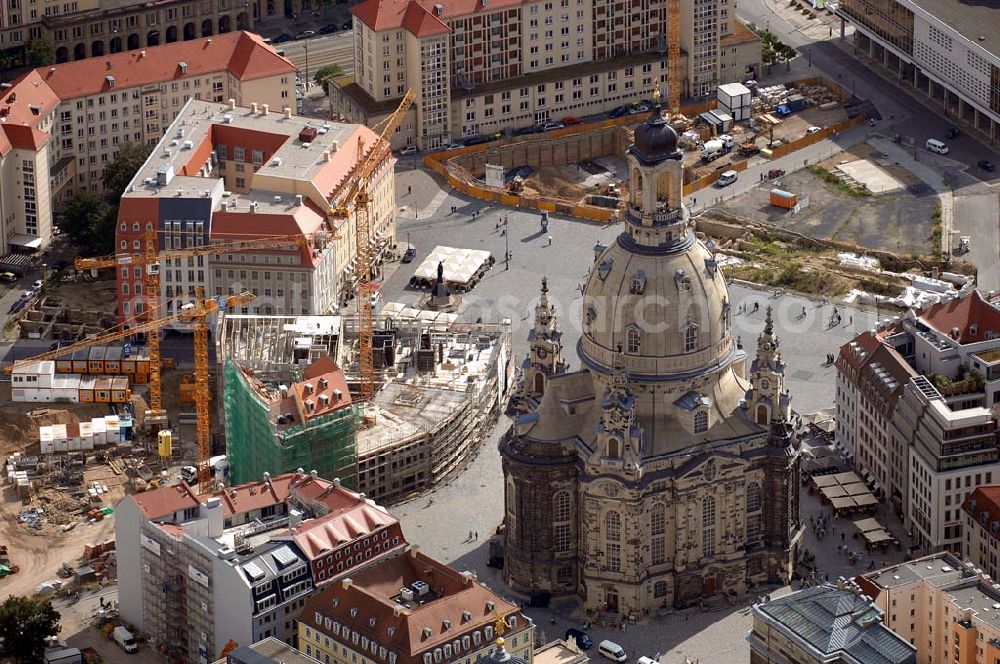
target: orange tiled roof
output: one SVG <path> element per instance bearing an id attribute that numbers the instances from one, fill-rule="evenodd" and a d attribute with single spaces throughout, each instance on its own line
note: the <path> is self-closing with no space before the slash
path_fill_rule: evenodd
<path id="1" fill-rule="evenodd" d="M 994 539 L 999 539 L 1000 531 L 993 531 L 991 524 L 1000 520 L 1000 484 L 980 485 L 968 496 L 962 507 L 976 522 L 982 524 L 982 515 L 986 511 L 988 522 L 984 525 Z M 975 501 L 975 510 L 971 508 L 971 501 Z"/>
<path id="2" fill-rule="evenodd" d="M 33 127 L 24 125 L 5 125 L 3 129 L 13 147 L 17 149 L 36 151 L 48 141 L 51 135 Z"/>
<path id="3" fill-rule="evenodd" d="M 508 602 L 475 580 L 466 580 L 457 570 L 412 549 L 407 555 L 393 556 L 351 575 L 351 584 L 346 589 L 343 582 L 335 582 L 309 599 L 299 619 L 310 627 L 332 638 L 337 638 L 325 625 L 326 616 L 398 652 L 398 664 L 409 664 L 420 661 L 421 654 L 493 623 L 499 616 L 520 615 L 517 606 Z M 410 586 L 417 580 L 425 581 L 437 595 L 423 604 L 401 608 L 393 599 L 402 587 Z M 527 627 L 527 621 L 521 616 L 516 632 Z"/>
<path id="4" fill-rule="evenodd" d="M 182 482 L 176 485 L 168 486 L 138 494 L 132 495 L 129 499 L 135 503 L 147 519 L 158 519 L 185 509 L 197 507 L 199 502 L 192 489 L 186 483 Z"/>
<path id="5" fill-rule="evenodd" d="M 295 65 L 278 54 L 270 45 L 264 44 L 260 36 L 247 32 L 233 32 L 219 35 L 85 59 L 37 69 L 33 73 L 44 81 L 60 99 L 65 100 L 111 91 L 109 76 L 115 78 L 114 87 L 121 89 L 194 77 L 206 74 L 228 71 L 239 80 L 250 80 L 295 71 Z M 186 72 L 181 65 L 182 61 L 186 66 Z"/>
<path id="6" fill-rule="evenodd" d="M 360 500 L 349 509 L 343 509 L 303 523 L 296 531 L 293 538 L 301 550 L 311 559 L 334 550 L 340 545 L 397 523 L 395 518 L 378 508 Z"/>
<path id="7" fill-rule="evenodd" d="M 919 314 L 919 318 L 942 334 L 952 337 L 962 344 L 973 343 L 986 340 L 988 331 L 1000 335 L 1000 310 L 983 298 L 979 291 L 975 290 L 966 296 L 949 300 L 932 306 L 926 311 Z M 955 329 L 959 330 L 957 337 L 952 333 Z M 972 325 L 977 325 L 974 332 Z"/>
<path id="8" fill-rule="evenodd" d="M 350 406 L 351 400 L 344 373 L 329 356 L 324 355 L 307 368 L 304 374 L 304 380 L 291 385 L 291 390 L 294 394 L 296 407 L 301 421 L 307 421 L 315 417 L 325 415 Z M 335 396 L 335 391 L 339 391 L 340 399 Z M 320 398 L 326 396 L 326 403 Z M 307 403 L 311 404 L 311 409 L 306 407 Z"/>
<path id="9" fill-rule="evenodd" d="M 37 69 L 23 75 L 14 81 L 11 87 L 0 92 L 0 120 L 7 125 L 25 125 L 34 127 L 56 107 L 60 101 L 59 97 L 42 78 Z"/>
<path id="10" fill-rule="evenodd" d="M 376 31 L 404 28 L 419 37 L 450 32 L 450 27 L 444 22 L 450 19 L 506 7 L 521 5 L 524 0 L 489 0 L 488 4 L 480 0 L 364 0 L 352 9 L 353 14 L 370 28 Z M 440 15 L 436 9 L 438 5 L 442 8 Z"/>

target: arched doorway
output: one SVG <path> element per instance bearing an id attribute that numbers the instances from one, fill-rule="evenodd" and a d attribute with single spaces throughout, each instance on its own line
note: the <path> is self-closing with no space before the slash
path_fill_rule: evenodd
<path id="1" fill-rule="evenodd" d="M 69 52 L 67 47 L 63 46 L 57 48 L 55 52 L 55 59 L 56 63 L 63 63 L 69 61 Z"/>
<path id="2" fill-rule="evenodd" d="M 172 43 L 178 41 L 178 30 L 176 26 L 170 26 L 166 29 L 165 36 L 165 43 Z"/>
<path id="3" fill-rule="evenodd" d="M 202 22 L 201 35 L 203 37 L 207 37 L 213 35 L 213 29 L 212 20 L 207 19 Z"/>
<path id="4" fill-rule="evenodd" d="M 101 41 L 94 41 L 91 46 L 91 57 L 96 57 L 104 55 L 104 43 Z"/>
<path id="5" fill-rule="evenodd" d="M 534 381 L 534 392 L 541 394 L 544 392 L 544 378 L 543 374 L 539 372 L 535 374 Z"/>
<path id="6" fill-rule="evenodd" d="M 766 425 L 768 421 L 768 414 L 767 407 L 761 403 L 757 408 L 756 420 L 758 424 Z"/>
<path id="7" fill-rule="evenodd" d="M 86 44 L 80 43 L 75 46 L 74 51 L 74 60 L 79 60 L 87 58 L 87 54 Z"/>
<path id="8" fill-rule="evenodd" d="M 140 39 L 138 34 L 134 33 L 128 36 L 127 43 L 127 49 L 130 50 L 138 49 L 140 45 Z"/>
<path id="9" fill-rule="evenodd" d="M 191 40 L 196 38 L 196 28 L 194 23 L 189 22 L 184 25 L 183 32 L 183 40 Z"/>
<path id="10" fill-rule="evenodd" d="M 231 19 L 229 15 L 224 15 L 219 18 L 218 29 L 219 34 L 223 34 L 231 31 Z"/>
<path id="11" fill-rule="evenodd" d="M 157 30 L 152 30 L 147 33 L 146 44 L 148 46 L 155 46 L 159 45 L 160 41 L 160 32 Z"/>
<path id="12" fill-rule="evenodd" d="M 115 36 L 110 40 L 109 45 L 109 53 L 117 53 L 123 51 L 123 45 L 121 37 Z"/>
<path id="13" fill-rule="evenodd" d="M 249 18 L 246 12 L 242 12 L 237 15 L 237 30 L 247 30 L 249 27 Z"/>

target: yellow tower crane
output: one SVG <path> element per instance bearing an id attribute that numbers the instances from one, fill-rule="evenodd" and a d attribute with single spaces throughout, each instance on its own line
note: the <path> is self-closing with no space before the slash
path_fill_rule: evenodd
<path id="1" fill-rule="evenodd" d="M 208 407 L 210 399 L 209 386 L 208 325 L 207 317 L 220 309 L 220 300 L 204 298 L 203 289 L 199 289 L 195 304 L 186 306 L 173 315 L 142 321 L 133 319 L 113 330 L 24 360 L 18 360 L 3 370 L 9 373 L 18 367 L 58 358 L 84 348 L 102 345 L 144 333 L 150 338 L 157 336 L 163 327 L 179 322 L 193 324 L 195 333 L 195 364 L 196 386 L 195 396 L 197 421 L 196 436 L 198 455 L 199 482 L 203 491 L 207 491 L 210 478 L 211 436 Z M 245 292 L 222 299 L 228 309 L 250 303 L 255 297 L 252 292 Z M 154 363 L 151 356 L 150 365 Z"/>
<path id="2" fill-rule="evenodd" d="M 667 10 L 668 14 L 667 21 L 667 49 L 669 74 L 668 89 L 668 115 L 672 119 L 680 115 L 681 81 L 680 42 L 681 0 L 667 0 Z"/>
<path id="3" fill-rule="evenodd" d="M 92 270 L 138 264 L 142 266 L 145 280 L 145 309 L 135 320 L 154 321 L 159 314 L 159 269 L 161 260 L 165 260 L 217 254 L 245 252 L 271 248 L 312 246 L 325 238 L 323 234 L 312 236 L 261 236 L 215 243 L 190 248 L 158 250 L 158 231 L 150 230 L 145 233 L 143 254 L 139 255 L 121 253 L 99 257 L 74 259 L 74 267 L 79 270 Z M 149 417 L 162 418 L 164 414 L 162 406 L 160 338 L 158 334 L 146 335 L 150 359 L 149 394 Z"/>
<path id="4" fill-rule="evenodd" d="M 372 176 L 390 148 L 389 139 L 401 122 L 415 98 L 413 91 L 408 90 L 398 107 L 384 122 L 379 136 L 366 155 L 363 137 L 358 139 L 359 162 L 342 190 L 345 194 L 337 198 L 331 214 L 338 219 L 349 219 L 352 207 L 355 215 L 356 261 L 359 286 L 357 295 L 359 323 L 359 358 L 360 378 L 359 401 L 369 402 L 374 394 L 375 376 L 373 354 L 373 326 L 371 268 L 372 257 L 370 244 L 371 224 L 371 202 L 369 192 Z"/>

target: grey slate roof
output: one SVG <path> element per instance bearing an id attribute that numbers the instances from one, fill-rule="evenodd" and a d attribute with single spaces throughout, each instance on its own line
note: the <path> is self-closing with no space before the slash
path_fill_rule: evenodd
<path id="1" fill-rule="evenodd" d="M 831 655 L 839 654 L 844 661 L 866 664 L 911 664 L 915 662 L 915 648 L 884 625 L 879 611 L 868 598 L 850 589 L 840 589 L 830 584 L 802 590 L 754 607 L 754 611 L 794 640 L 803 641 L 823 659 Z"/>

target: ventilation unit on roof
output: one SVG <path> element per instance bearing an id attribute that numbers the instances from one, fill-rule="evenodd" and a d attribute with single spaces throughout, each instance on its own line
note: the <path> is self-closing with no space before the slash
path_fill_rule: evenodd
<path id="1" fill-rule="evenodd" d="M 442 16 L 444 12 L 444 8 L 442 4 L 436 4 L 435 3 L 434 8 L 435 15 L 440 16 Z"/>
<path id="2" fill-rule="evenodd" d="M 282 199 L 283 198 L 279 195 L 275 195 L 273 198 L 273 202 L 276 203 L 281 203 Z"/>
<path id="3" fill-rule="evenodd" d="M 281 166 L 282 162 L 282 161 L 281 157 L 274 157 L 271 162 L 271 165 L 276 167 Z"/>
<path id="4" fill-rule="evenodd" d="M 411 586 L 417 595 L 417 596 L 421 597 L 427 594 L 430 589 L 428 585 L 424 582 L 419 580 L 412 583 Z"/>
<path id="5" fill-rule="evenodd" d="M 193 147 L 193 141 L 189 140 L 185 140 L 182 146 L 183 149 L 192 149 Z"/>
<path id="6" fill-rule="evenodd" d="M 223 122 L 227 124 L 232 123 L 233 119 L 232 115 L 227 114 L 223 116 Z"/>
<path id="7" fill-rule="evenodd" d="M 400 596 L 404 602 L 408 602 L 414 600 L 414 592 L 409 588 L 405 587 L 400 589 Z"/>

